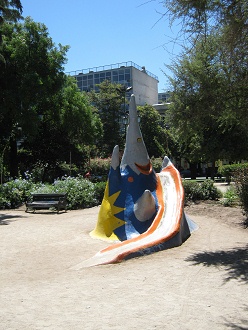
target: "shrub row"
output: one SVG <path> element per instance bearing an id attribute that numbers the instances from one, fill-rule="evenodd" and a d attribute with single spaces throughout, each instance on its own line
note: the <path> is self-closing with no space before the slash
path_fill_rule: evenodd
<path id="1" fill-rule="evenodd" d="M 245 223 L 246 226 L 248 226 L 248 163 L 242 163 L 240 164 L 225 165 L 219 168 L 219 172 L 220 171 L 222 175 L 226 177 L 226 181 L 230 183 L 232 179 L 233 180 L 235 184 L 235 191 L 237 194 L 243 210 L 243 212 L 246 218 Z"/>
<path id="2" fill-rule="evenodd" d="M 224 177 L 226 177 L 226 181 L 230 183 L 234 178 L 233 177 L 235 173 L 241 172 L 246 169 L 247 171 L 248 169 L 248 163 L 241 163 L 237 164 L 223 165 L 218 168 L 218 172 Z"/>
<path id="3" fill-rule="evenodd" d="M 69 177 L 56 180 L 53 184 L 34 183 L 30 180 L 22 179 L 18 179 L 10 181 L 0 186 L 0 208 L 15 208 L 26 202 L 30 198 L 32 193 L 59 193 L 63 192 L 67 193 L 68 205 L 68 209 L 89 208 L 100 204 L 102 200 L 106 184 L 106 182 L 101 182 L 93 183 L 79 175 L 77 178 Z"/>
<path id="4" fill-rule="evenodd" d="M 235 184 L 236 190 L 240 200 L 243 211 L 244 214 L 246 218 L 245 223 L 247 227 L 248 225 L 248 167 L 242 167 L 244 168 L 239 168 L 239 169 L 233 172 L 233 177 Z"/>
<path id="5" fill-rule="evenodd" d="M 194 201 L 205 200 L 216 200 L 222 197 L 222 193 L 214 186 L 214 181 L 208 179 L 200 183 L 200 182 L 193 181 L 187 180 L 183 180 L 183 185 L 185 193 L 185 204 L 187 204 L 191 201 L 196 202 Z"/>
<path id="6" fill-rule="evenodd" d="M 53 184 L 34 183 L 30 180 L 20 179 L 13 180 L 0 186 L 0 208 L 15 208 L 24 203 L 30 198 L 32 193 L 59 193 L 66 192 L 68 200 L 68 209 L 76 209 L 93 207 L 100 204 L 102 200 L 106 184 L 105 181 L 94 183 L 80 176 L 76 177 L 68 177 L 56 180 Z M 206 180 L 201 183 L 185 180 L 183 184 L 185 192 L 185 202 L 210 199 L 215 200 L 221 197 L 221 192 L 214 186 L 214 182 L 210 180 Z"/>
<path id="7" fill-rule="evenodd" d="M 101 159 L 103 158 L 95 158 L 90 160 L 90 165 L 89 165 L 91 173 L 93 177 L 103 177 L 106 179 L 108 175 L 110 167 L 111 162 L 111 158 Z M 163 159 L 159 158 L 155 158 L 153 157 L 152 156 L 151 161 L 153 168 L 157 173 L 161 171 L 161 168 Z"/>

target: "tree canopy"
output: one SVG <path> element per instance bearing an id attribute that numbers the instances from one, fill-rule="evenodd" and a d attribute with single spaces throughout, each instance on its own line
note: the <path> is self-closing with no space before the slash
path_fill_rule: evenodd
<path id="1" fill-rule="evenodd" d="M 12 23 L 16 22 L 23 17 L 21 16 L 22 12 L 22 5 L 20 1 L 21 0 L 0 0 L 0 61 L 4 62 L 5 60 L 1 52 L 2 43 L 3 39 L 3 33 L 2 28 L 4 23 L 7 22 Z"/>
<path id="2" fill-rule="evenodd" d="M 247 141 L 247 132 L 248 80 L 248 40 L 247 35 L 248 23 L 248 1 L 222 0 L 215 1 L 209 0 L 190 1 L 180 0 L 166 0 L 162 2 L 168 11 L 163 15 L 170 15 L 171 23 L 177 19 L 181 20 L 182 26 L 182 33 L 187 41 L 187 46 L 169 67 L 172 73 L 170 80 L 173 90 L 169 115 L 179 137 L 185 154 L 190 161 L 212 161 L 225 158 L 234 162 L 247 157 L 248 146 Z"/>
<path id="3" fill-rule="evenodd" d="M 187 55 L 182 56 L 180 60 L 171 66 L 174 76 L 171 80 L 173 90 L 169 112 L 169 119 L 171 123 L 176 129 L 176 131 L 184 148 L 184 156 L 191 162 L 201 161 L 212 162 L 219 159 L 228 159 L 232 161 L 236 161 L 246 157 L 248 148 L 247 137 L 247 132 L 239 112 L 235 109 L 231 108 L 229 96 L 223 92 L 230 90 L 229 77 L 224 70 L 220 57 L 218 37 L 211 35 L 204 42 L 198 41 L 194 49 Z M 241 143 L 237 144 L 237 137 Z"/>
<path id="4" fill-rule="evenodd" d="M 87 147 L 93 146 L 101 135 L 102 131 L 101 122 L 98 116 L 94 113 L 86 95 L 81 93 L 77 87 L 74 79 L 70 77 L 66 77 L 63 88 L 51 98 L 47 106 L 47 110 L 39 121 L 38 131 L 34 139 L 27 140 L 24 144 L 24 152 L 28 152 L 28 156 L 26 159 L 26 167 L 32 167 L 38 163 L 48 170 L 57 166 L 61 163 L 71 161 L 79 167 L 83 167 L 83 162 L 87 161 L 88 155 Z"/>
<path id="5" fill-rule="evenodd" d="M 74 161 L 82 164 L 84 147 L 94 144 L 101 136 L 102 128 L 100 118 L 92 111 L 93 109 L 86 95 L 81 93 L 77 87 L 75 80 L 65 75 L 64 68 L 67 59 L 66 54 L 69 47 L 60 45 L 56 46 L 53 42 L 44 24 L 35 22 L 28 16 L 23 22 L 2 24 L 3 40 L 1 48 L 1 54 L 5 60 L 0 63 L 0 144 L 2 148 L 1 159 L 1 171 L 4 157 L 9 166 L 10 176 L 14 177 L 18 175 L 17 140 L 23 142 L 25 149 L 21 154 L 21 163 L 31 167 L 38 162 L 43 165 L 50 166 L 69 159 L 69 154 L 73 156 Z"/>
<path id="6" fill-rule="evenodd" d="M 148 153 L 150 157 L 164 157 L 165 153 L 168 154 L 167 146 L 168 138 L 165 127 L 163 127 L 163 120 L 159 113 L 153 106 L 149 105 L 143 106 L 138 106 L 138 115 L 140 119 L 140 125 L 142 134 Z"/>
<path id="7" fill-rule="evenodd" d="M 108 156 L 112 153 L 114 146 L 118 144 L 122 148 L 124 144 L 124 138 L 125 132 L 121 129 L 123 129 L 123 120 L 126 115 L 122 105 L 126 104 L 125 96 L 122 91 L 122 85 L 118 84 L 113 84 L 108 79 L 98 85 L 99 91 L 92 91 L 89 93 L 89 97 L 96 110 L 100 117 L 103 125 L 103 136 L 101 141 L 99 141 L 99 148 L 103 156 Z"/>
<path id="8" fill-rule="evenodd" d="M 2 24 L 4 22 L 15 22 L 23 16 L 21 16 L 22 12 L 22 5 L 20 0 L 0 0 L 0 24 Z"/>

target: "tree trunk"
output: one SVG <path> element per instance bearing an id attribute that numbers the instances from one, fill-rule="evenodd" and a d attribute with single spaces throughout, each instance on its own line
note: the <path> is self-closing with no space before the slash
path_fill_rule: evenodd
<path id="1" fill-rule="evenodd" d="M 18 164 L 17 149 L 17 145 L 16 140 L 14 137 L 10 139 L 10 150 L 9 157 L 10 155 L 9 164 L 10 177 L 13 178 L 17 178 L 18 176 Z"/>
<path id="2" fill-rule="evenodd" d="M 190 163 L 191 178 L 192 179 L 196 179 L 197 173 L 197 163 Z"/>
<path id="3" fill-rule="evenodd" d="M 211 180 L 214 180 L 215 174 L 215 161 L 212 161 L 211 174 Z"/>

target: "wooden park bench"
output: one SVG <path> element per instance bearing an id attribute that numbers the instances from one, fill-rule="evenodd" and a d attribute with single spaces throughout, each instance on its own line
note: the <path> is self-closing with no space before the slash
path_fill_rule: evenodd
<path id="1" fill-rule="evenodd" d="M 66 212 L 67 208 L 67 197 L 66 199 L 67 194 L 65 193 L 34 193 L 31 200 L 26 202 L 26 212 L 28 212 L 28 210 L 32 210 L 34 213 L 36 210 L 47 209 L 51 209 L 53 208 L 57 210 L 57 214 L 59 211 L 64 209 Z"/>

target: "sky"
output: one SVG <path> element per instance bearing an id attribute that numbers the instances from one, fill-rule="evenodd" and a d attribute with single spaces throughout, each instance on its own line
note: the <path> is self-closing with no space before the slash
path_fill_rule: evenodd
<path id="1" fill-rule="evenodd" d="M 34 21 L 42 23 L 48 28 L 49 34 L 55 44 L 69 45 L 70 49 L 67 53 L 67 62 L 64 67 L 66 72 L 131 61 L 140 66 L 145 66 L 147 70 L 157 76 L 159 81 L 158 88 L 159 92 L 167 91 L 169 88 L 168 80 L 163 72 L 170 73 L 166 67 L 180 50 L 172 41 L 177 36 L 178 26 L 171 29 L 167 18 L 161 16 L 165 9 L 159 0 L 38 0 L 21 0 L 24 17 L 31 16 Z"/>

